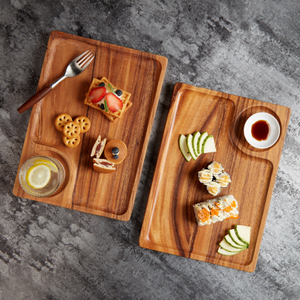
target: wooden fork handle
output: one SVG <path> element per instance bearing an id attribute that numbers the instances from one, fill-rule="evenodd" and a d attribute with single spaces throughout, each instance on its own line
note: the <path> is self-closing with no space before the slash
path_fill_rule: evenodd
<path id="1" fill-rule="evenodd" d="M 22 113 L 31 107 L 36 103 L 45 97 L 52 89 L 52 87 L 51 86 L 47 86 L 38 92 L 34 95 L 28 100 L 20 107 L 19 106 L 18 111 L 20 114 Z"/>

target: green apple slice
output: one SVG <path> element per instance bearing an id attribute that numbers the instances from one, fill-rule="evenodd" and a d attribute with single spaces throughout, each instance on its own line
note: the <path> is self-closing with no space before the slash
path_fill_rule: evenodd
<path id="1" fill-rule="evenodd" d="M 235 255 L 241 251 L 235 252 L 230 252 L 226 250 L 225 250 L 221 247 L 220 246 L 217 252 L 218 253 L 222 255 L 230 256 Z"/>
<path id="2" fill-rule="evenodd" d="M 207 132 L 203 132 L 200 136 L 200 137 L 198 141 L 197 148 L 197 152 L 201 154 L 202 153 L 201 149 L 202 151 L 202 146 L 203 142 L 208 135 L 208 134 Z"/>
<path id="3" fill-rule="evenodd" d="M 188 134 L 187 139 L 186 137 L 186 142 L 188 150 L 188 151 L 194 160 L 198 159 L 197 158 L 196 154 L 194 153 L 192 139 L 193 139 L 193 135 L 192 134 Z"/>
<path id="4" fill-rule="evenodd" d="M 236 234 L 240 241 L 241 241 L 247 244 L 248 248 L 249 247 L 250 241 L 250 235 L 251 227 L 242 225 L 235 225 L 235 230 Z"/>
<path id="5" fill-rule="evenodd" d="M 231 246 L 231 245 L 227 243 L 225 239 L 223 239 L 219 245 L 220 247 L 229 252 L 233 252 L 237 253 L 241 251 L 241 249 L 238 249 Z"/>
<path id="6" fill-rule="evenodd" d="M 212 135 L 208 135 L 203 142 L 202 147 L 201 153 L 207 153 L 216 152 L 215 142 L 214 141 L 214 137 Z"/>
<path id="7" fill-rule="evenodd" d="M 192 158 L 188 150 L 186 142 L 186 135 L 185 137 L 182 133 L 179 138 L 179 147 L 185 159 L 189 162 L 191 159 Z"/>
<path id="8" fill-rule="evenodd" d="M 202 153 L 200 152 L 198 152 L 198 147 L 197 147 L 199 139 L 201 135 L 199 131 L 198 131 L 193 134 L 193 138 L 192 140 L 194 153 L 195 153 L 197 157 Z"/>
<path id="9" fill-rule="evenodd" d="M 237 236 L 236 233 L 235 229 L 230 229 L 228 232 L 232 240 L 237 244 L 246 248 L 248 247 L 248 245 L 240 240 Z"/>
<path id="10" fill-rule="evenodd" d="M 224 238 L 227 243 L 233 247 L 237 249 L 241 249 L 242 250 L 246 249 L 246 245 L 242 246 L 234 242 L 229 234 L 227 234 Z"/>

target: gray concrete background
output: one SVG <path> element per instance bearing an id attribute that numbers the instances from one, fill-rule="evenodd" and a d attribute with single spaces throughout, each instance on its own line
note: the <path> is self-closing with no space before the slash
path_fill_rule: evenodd
<path id="1" fill-rule="evenodd" d="M 295 0 L 188 1 L 140 0 L 109 1 L 81 0 L 1 0 L 0 7 L 0 174 L 1 178 L 0 219 L 0 299 L 223 299 L 299 299 L 300 291 L 299 239 L 300 133 L 299 81 L 300 77 L 300 2 Z M 166 56 L 169 62 L 131 219 L 128 223 L 78 212 L 15 197 L 12 192 L 14 182 L 30 115 L 30 110 L 19 116 L 17 108 L 35 92 L 37 86 L 49 35 L 54 29 L 119 45 Z M 255 273 L 248 273 L 219 266 L 140 248 L 138 241 L 161 139 L 174 84 L 179 81 L 207 88 L 287 106 L 293 109 L 275 185 Z"/>

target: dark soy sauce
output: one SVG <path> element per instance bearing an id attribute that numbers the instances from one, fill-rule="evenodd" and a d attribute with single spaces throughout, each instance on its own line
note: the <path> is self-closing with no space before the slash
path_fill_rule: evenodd
<path id="1" fill-rule="evenodd" d="M 251 133 L 253 137 L 254 138 L 259 141 L 262 141 L 267 139 L 269 135 L 270 131 L 270 125 L 264 120 L 259 120 L 253 124 L 251 129 Z"/>

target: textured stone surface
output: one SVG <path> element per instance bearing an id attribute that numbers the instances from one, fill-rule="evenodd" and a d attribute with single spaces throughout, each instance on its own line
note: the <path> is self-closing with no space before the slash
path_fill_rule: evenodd
<path id="1" fill-rule="evenodd" d="M 300 159 L 300 108 L 299 104 L 300 54 L 299 1 L 288 0 L 284 1 L 232 1 L 126 0 L 122 1 L 68 0 L 2 0 L 0 4 L 0 167 L 0 299 L 227 299 L 299 299 L 300 289 L 299 213 Z M 13 196 L 12 190 L 30 115 L 30 110 L 19 116 L 17 108 L 34 93 L 36 89 L 49 35 L 52 30 L 58 30 L 169 57 L 169 62 L 131 220 L 126 223 L 47 205 Z M 190 84 L 287 106 L 293 109 L 262 242 L 257 267 L 254 273 L 247 273 L 210 264 L 140 248 L 138 241 L 161 139 L 174 84 L 179 81 Z"/>

